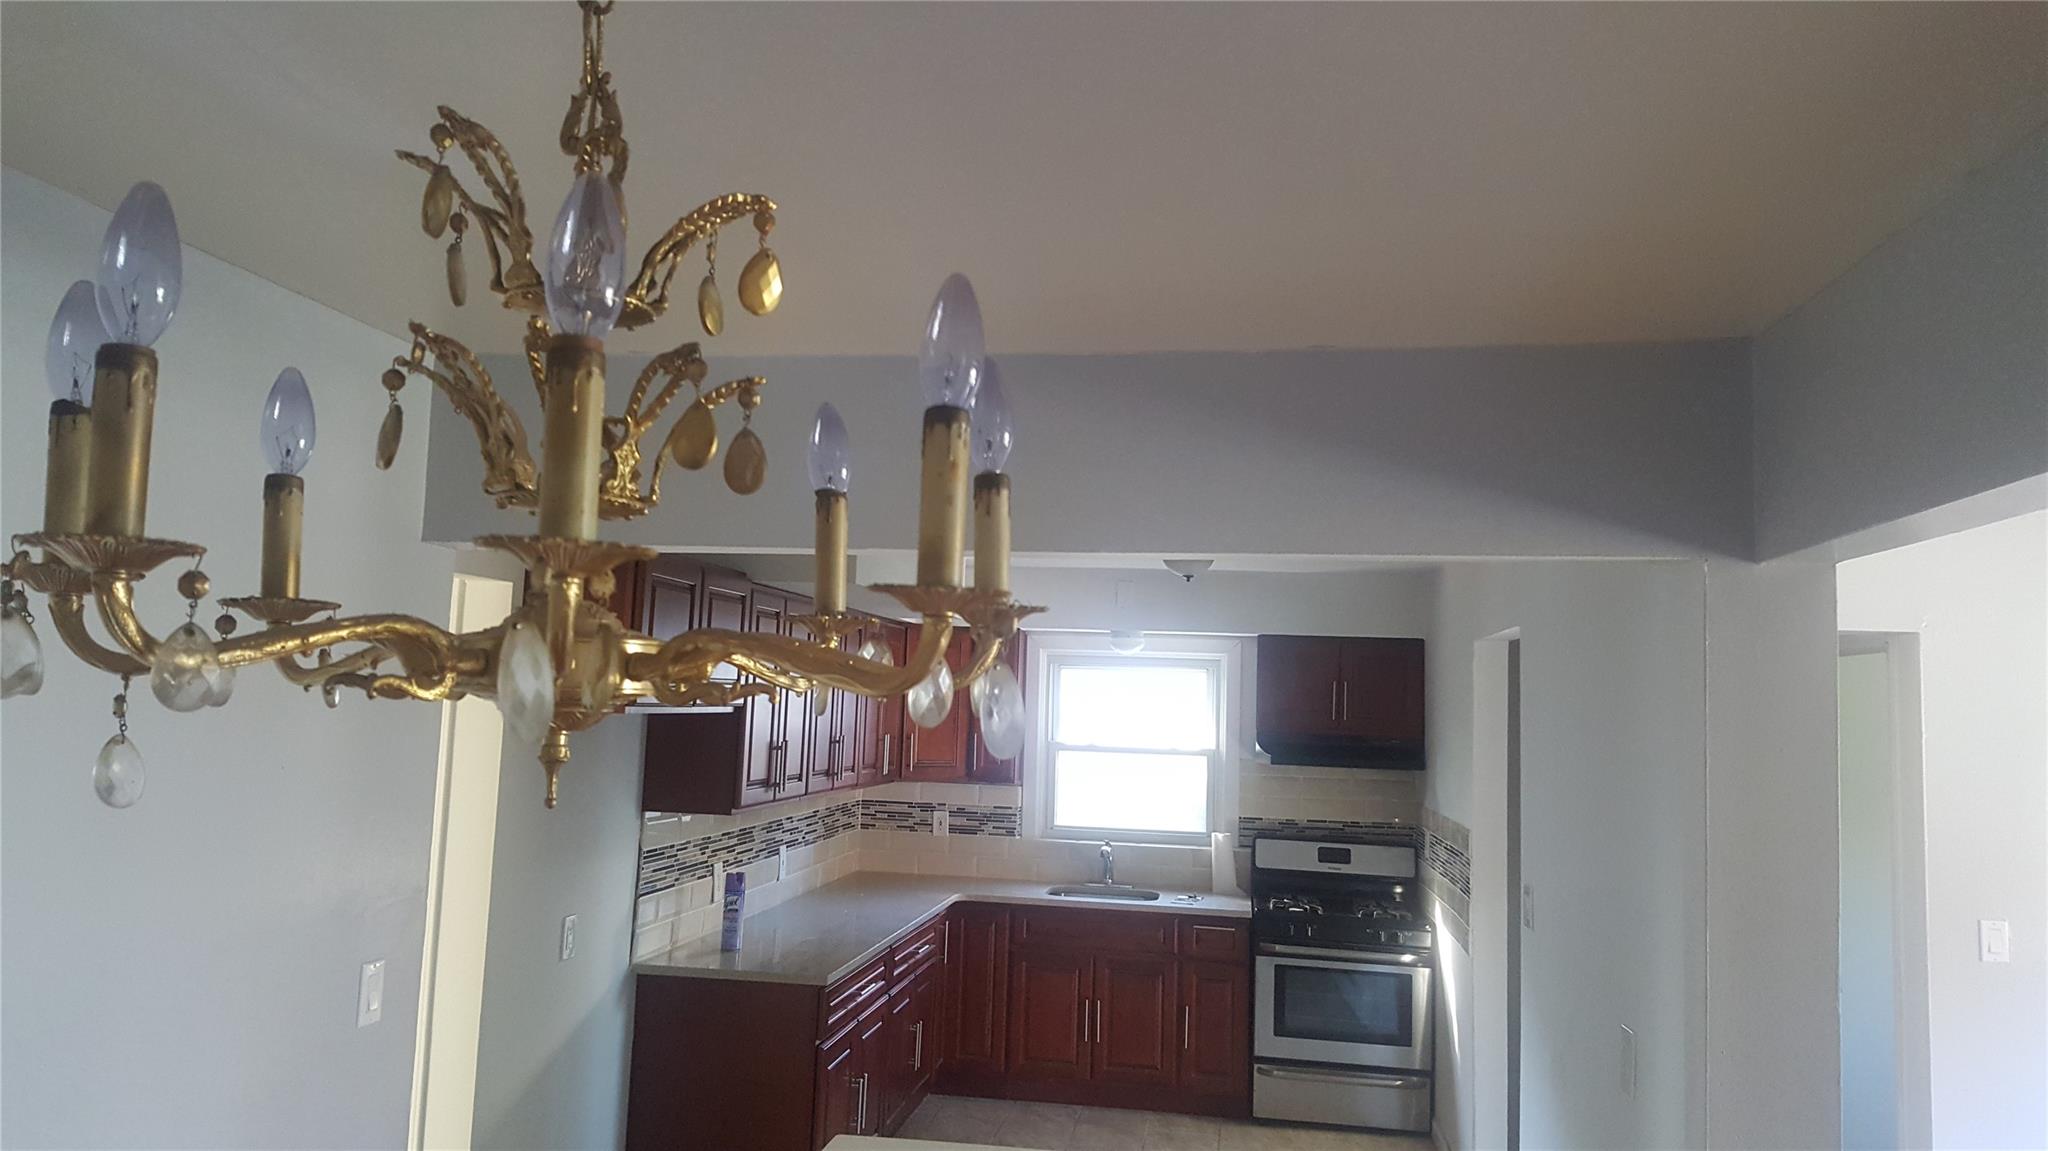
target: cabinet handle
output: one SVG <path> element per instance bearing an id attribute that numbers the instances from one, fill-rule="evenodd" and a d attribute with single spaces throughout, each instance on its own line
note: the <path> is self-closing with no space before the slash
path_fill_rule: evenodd
<path id="1" fill-rule="evenodd" d="M 922 1055 L 922 1045 L 925 1022 L 921 1020 L 913 1024 L 914 1040 L 914 1047 L 912 1065 L 912 1071 L 921 1071 Z"/>
<path id="2" fill-rule="evenodd" d="M 1348 703 L 1349 685 L 1348 679 L 1342 682 L 1341 711 L 1341 719 L 1348 722 Z"/>
<path id="3" fill-rule="evenodd" d="M 1184 1051 L 1188 1050 L 1190 1043 L 1191 1005 L 1183 1005 L 1182 1047 Z"/>
<path id="4" fill-rule="evenodd" d="M 885 776 L 890 774 L 892 766 L 891 758 L 893 733 L 885 733 L 882 737 L 881 760 L 881 774 Z"/>
<path id="5" fill-rule="evenodd" d="M 855 1133 L 864 1133 L 867 1127 L 868 1075 L 864 1073 L 853 1081 L 857 1091 L 857 1109 L 855 1123 Z"/>
<path id="6" fill-rule="evenodd" d="M 1330 717 L 1333 722 L 1338 719 L 1338 695 L 1339 689 L 1337 680 L 1333 679 L 1331 683 Z"/>

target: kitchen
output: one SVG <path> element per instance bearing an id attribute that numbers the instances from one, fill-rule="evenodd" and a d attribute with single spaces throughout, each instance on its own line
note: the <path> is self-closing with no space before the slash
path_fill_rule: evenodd
<path id="1" fill-rule="evenodd" d="M 1431 851 L 1423 817 L 1424 643 L 1420 637 L 1234 636 L 1033 629 L 1003 652 L 1027 702 L 1029 740 L 987 739 L 975 691 L 923 727 L 918 705 L 840 695 L 752 701 L 729 711 L 652 713 L 647 721 L 627 1144 L 821 1148 L 837 1136 L 890 1136 L 1062 1149 L 1071 1145 L 1425 1147 L 1432 1128 L 1435 1007 L 1431 942 L 1436 923 L 1463 923 L 1429 892 L 1457 893 L 1446 820 Z M 658 557 L 611 601 L 627 613 L 716 611 L 772 628 L 806 613 L 807 584 L 772 587 L 741 575 L 742 557 Z M 1198 584 L 1167 570 L 1089 572 L 1109 600 L 1190 598 Z M 1427 570 L 1392 568 L 1347 576 L 1373 587 L 1381 622 L 1400 617 Z M 899 659 L 915 631 L 879 615 L 846 645 L 878 638 Z M 957 675 L 973 657 L 963 628 L 950 652 Z M 1072 621 L 1096 596 L 1074 596 L 1054 622 Z"/>

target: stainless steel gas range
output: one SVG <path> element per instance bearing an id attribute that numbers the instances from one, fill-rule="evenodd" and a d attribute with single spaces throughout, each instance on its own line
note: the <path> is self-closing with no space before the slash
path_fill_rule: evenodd
<path id="1" fill-rule="evenodd" d="M 1432 1118 L 1434 961 L 1432 928 L 1422 908 L 1418 850 L 1411 844 L 1361 844 L 1320 840 L 1259 838 L 1255 840 L 1251 876 L 1256 964 L 1253 1113 L 1257 1117 L 1418 1132 L 1429 1132 Z"/>

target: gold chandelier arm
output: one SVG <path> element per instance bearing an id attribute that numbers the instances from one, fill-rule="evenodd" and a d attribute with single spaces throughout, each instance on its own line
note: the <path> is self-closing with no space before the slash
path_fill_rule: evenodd
<path id="1" fill-rule="evenodd" d="M 93 574 L 94 600 L 98 605 L 103 625 L 120 646 L 146 666 L 152 663 L 159 641 L 144 628 L 134 609 L 132 583 L 127 575 L 116 572 Z"/>
<path id="2" fill-rule="evenodd" d="M 955 687 L 967 686 L 989 672 L 999 660 L 1005 640 L 994 632 L 975 627 L 971 632 L 975 642 L 974 656 L 968 668 L 964 673 L 955 676 Z"/>
<path id="3" fill-rule="evenodd" d="M 489 662 L 488 648 L 496 643 L 497 629 L 463 635 L 454 634 L 417 617 L 394 614 L 371 614 L 274 627 L 220 641 L 216 646 L 221 664 L 226 667 L 238 667 L 307 653 L 340 644 L 365 644 L 386 650 L 410 671 L 421 664 L 431 669 L 431 674 L 415 670 L 410 678 L 419 681 L 424 677 L 438 682 L 444 674 L 481 676 Z"/>
<path id="4" fill-rule="evenodd" d="M 47 597 L 47 609 L 55 631 L 68 649 L 89 666 L 117 675 L 146 675 L 149 670 L 149 666 L 128 653 L 105 647 L 91 635 L 84 618 L 84 597 L 74 593 L 56 593 Z"/>
<path id="5" fill-rule="evenodd" d="M 732 193 L 713 199 L 685 214 L 649 249 L 634 280 L 627 287 L 624 306 L 616 325 L 624 330 L 639 327 L 659 316 L 668 306 L 668 288 L 682 260 L 692 246 L 726 224 L 761 212 L 774 213 L 778 207 L 772 199 L 758 194 Z"/>
<path id="6" fill-rule="evenodd" d="M 353 673 L 374 669 L 379 662 L 392 657 L 390 652 L 382 647 L 370 646 L 324 664 L 306 665 L 299 663 L 296 653 L 289 653 L 276 659 L 276 666 L 285 679 L 297 686 L 306 687 L 318 686 Z"/>
<path id="7" fill-rule="evenodd" d="M 925 679 L 943 656 L 951 635 L 951 620 L 944 616 L 926 617 L 918 645 L 902 667 L 870 661 L 859 656 L 790 637 L 712 629 L 689 632 L 673 638 L 651 653 L 627 655 L 626 677 L 651 683 L 660 698 L 666 691 L 685 692 L 707 680 L 713 668 L 726 663 L 782 689 L 800 693 L 821 685 L 877 697 L 903 693 Z"/>
<path id="8" fill-rule="evenodd" d="M 460 342 L 413 321 L 409 326 L 415 340 L 411 355 L 393 358 L 393 367 L 428 380 L 446 396 L 454 410 L 473 424 L 484 465 L 483 491 L 494 497 L 500 506 L 533 506 L 537 500 L 537 473 L 522 423 L 496 391 L 490 375 L 476 355 Z"/>
<path id="9" fill-rule="evenodd" d="M 532 237 L 526 222 L 525 204 L 517 174 L 500 141 L 487 129 L 444 105 L 437 109 L 441 118 L 432 131 L 437 144 L 449 143 L 461 148 L 497 206 L 482 204 L 450 173 L 454 194 L 485 237 L 486 252 L 492 268 L 491 289 L 503 297 L 507 308 L 537 313 L 545 310 L 540 276 L 532 260 Z M 399 149 L 397 157 L 432 174 L 444 166 L 443 160 Z"/>

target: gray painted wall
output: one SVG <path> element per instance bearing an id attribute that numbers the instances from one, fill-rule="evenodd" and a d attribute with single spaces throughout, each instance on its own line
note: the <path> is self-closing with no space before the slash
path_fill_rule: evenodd
<path id="1" fill-rule="evenodd" d="M 2048 131 L 2005 159 L 1973 176 L 1959 194 L 1891 239 L 1813 299 L 1763 333 L 1755 343 L 1756 555 L 1778 557 L 2048 471 Z"/>
<path id="2" fill-rule="evenodd" d="M 1017 416 L 1015 547 L 1019 552 L 1288 555 L 1748 555 L 1749 543 L 1748 351 L 1740 340 L 1690 344 L 1598 347 L 1005 357 L 1005 382 Z M 731 495 L 715 473 L 667 477 L 665 506 L 642 520 L 608 526 L 607 536 L 631 542 L 708 551 L 810 550 L 813 512 L 802 452 L 817 403 L 830 398 L 846 418 L 854 450 L 851 541 L 855 550 L 914 547 L 920 403 L 909 358 L 718 358 L 713 344 L 712 380 L 761 373 L 771 382 L 755 424 L 771 454 L 767 484 L 751 498 Z M 463 542 L 484 531 L 530 531 L 530 516 L 500 512 L 482 494 L 473 431 L 434 396 L 426 538 Z M 487 363 L 538 448 L 537 403 L 523 360 L 495 357 Z M 644 360 L 619 356 L 608 371 L 615 410 Z M 405 393 L 413 420 L 427 411 L 426 390 L 416 382 Z M 670 320 L 677 340 L 693 335 L 688 324 Z M 720 423 L 728 440 L 738 420 L 731 412 Z"/>
<path id="3" fill-rule="evenodd" d="M 644 719 L 617 718 L 572 738 L 572 759 L 562 770 L 559 804 L 553 811 L 544 808 L 544 776 L 532 750 L 507 738 L 503 765 L 477 1067 L 474 1146 L 478 1148 L 614 1148 L 622 1142 L 632 998 L 631 943 L 640 822 L 639 783 Z M 562 918 L 577 915 L 577 953 L 567 961 L 559 959 Z"/>
<path id="4" fill-rule="evenodd" d="M 11 1147 L 397 1147 L 406 1142 L 440 708 L 354 698 L 332 712 L 264 667 L 244 670 L 225 709 L 181 716 L 159 707 L 143 681 L 131 693 L 131 734 L 148 764 L 145 795 L 125 812 L 100 806 L 88 781 L 95 754 L 113 729 L 108 703 L 117 683 L 76 661 L 43 623 L 48 672 L 42 693 L 5 702 L 0 737 L 0 872 L 4 872 L 0 1141 Z M 282 366 L 301 367 L 319 402 L 320 441 L 307 473 L 306 591 L 360 608 L 446 617 L 451 554 L 419 542 L 416 517 L 425 464 L 416 454 L 385 474 L 369 464 L 383 401 L 363 384 L 400 345 L 390 338 L 187 247 L 182 306 L 163 340 L 149 522 L 153 534 L 204 542 L 216 595 L 254 591 L 263 464 L 257 449 L 258 407 Z M 108 213 L 10 170 L 0 175 L 5 279 L 0 285 L 0 363 L 5 379 L 0 505 L 7 532 L 31 531 L 40 522 L 48 397 L 41 383 L 44 336 L 61 292 L 94 269 Z M 388 964 L 382 1022 L 360 1031 L 354 1022 L 359 964 L 380 957 Z M 161 635 L 184 619 L 168 573 L 138 587 L 146 621 Z"/>

